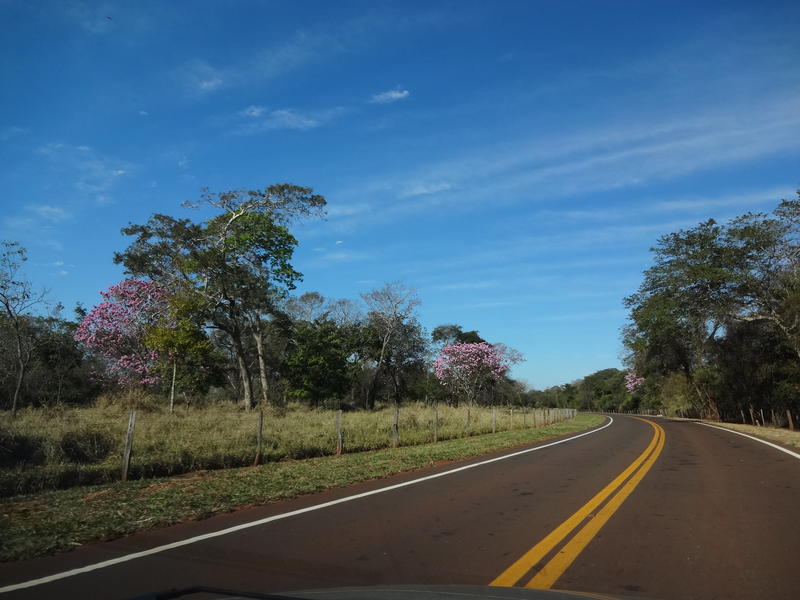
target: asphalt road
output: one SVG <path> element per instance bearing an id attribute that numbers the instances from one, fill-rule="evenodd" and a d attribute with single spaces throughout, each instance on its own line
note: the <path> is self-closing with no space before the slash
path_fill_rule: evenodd
<path id="1" fill-rule="evenodd" d="M 376 584 L 450 584 L 539 586 L 659 599 L 696 598 L 800 598 L 800 460 L 747 438 L 689 422 L 615 416 L 615 422 L 601 431 L 537 451 L 185 545 L 96 570 L 1 594 L 5 598 L 127 598 L 153 591 L 200 584 L 244 590 L 271 591 Z M 133 536 L 42 559 L 0 565 L 0 586 L 36 579 L 176 541 L 362 493 L 485 459 L 480 459 L 409 473 Z"/>

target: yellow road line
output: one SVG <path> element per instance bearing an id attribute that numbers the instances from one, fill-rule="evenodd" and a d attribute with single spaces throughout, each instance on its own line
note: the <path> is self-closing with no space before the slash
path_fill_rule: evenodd
<path id="1" fill-rule="evenodd" d="M 651 422 L 647 421 L 659 431 L 659 439 L 657 447 L 640 468 L 584 527 L 527 583 L 526 587 L 531 588 L 545 589 L 550 588 L 569 567 L 610 518 L 619 508 L 642 480 L 658 458 L 663 448 L 665 441 L 665 434 L 661 427 Z"/>
<path id="2" fill-rule="evenodd" d="M 619 488 L 632 473 L 643 464 L 649 455 L 657 448 L 660 438 L 663 434 L 663 429 L 649 421 L 645 421 L 655 428 L 652 440 L 642 454 L 628 467 L 610 483 L 571 516 L 528 551 L 507 569 L 491 582 L 490 585 L 508 587 L 513 586 L 587 518 L 601 504 Z"/>

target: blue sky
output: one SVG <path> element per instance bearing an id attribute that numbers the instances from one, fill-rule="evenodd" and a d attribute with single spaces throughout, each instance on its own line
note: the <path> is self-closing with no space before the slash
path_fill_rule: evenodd
<path id="1" fill-rule="evenodd" d="M 625 320 L 622 298 L 636 289 L 657 236 L 711 217 L 724 219 L 749 211 L 768 210 L 800 186 L 800 4 L 793 2 L 243 2 L 46 2 L 1 0 L 0 89 L 0 238 L 20 241 L 29 249 L 27 275 L 65 305 L 97 303 L 100 291 L 123 277 L 111 256 L 128 245 L 119 228 L 158 212 L 189 216 L 181 201 L 196 199 L 204 185 L 216 191 L 255 188 L 283 181 L 310 186 L 329 200 L 328 218 L 294 227 L 300 243 L 293 264 L 306 277 L 299 291 L 317 290 L 327 297 L 358 298 L 358 293 L 397 279 L 419 290 L 421 322 L 428 328 L 453 322 L 521 350 L 527 359 L 513 374 L 541 390 L 620 363 L 619 331 Z"/>

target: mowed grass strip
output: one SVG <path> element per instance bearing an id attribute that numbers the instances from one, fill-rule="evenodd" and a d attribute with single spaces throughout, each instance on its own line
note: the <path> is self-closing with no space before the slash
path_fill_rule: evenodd
<path id="1" fill-rule="evenodd" d="M 46 555 L 94 541 L 114 539 L 140 530 L 203 518 L 250 505 L 256 505 L 428 466 L 441 461 L 453 461 L 585 430 L 600 425 L 606 419 L 596 415 L 580 414 L 574 418 L 554 425 L 532 429 L 522 429 L 423 445 L 293 461 L 269 463 L 262 466 L 195 473 L 179 477 L 154 479 L 46 492 L 35 495 L 13 497 L 0 501 L 0 559 L 7 561 Z"/>

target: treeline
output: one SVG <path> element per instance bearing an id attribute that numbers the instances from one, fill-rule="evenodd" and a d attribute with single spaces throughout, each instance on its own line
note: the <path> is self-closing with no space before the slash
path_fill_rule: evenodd
<path id="1" fill-rule="evenodd" d="M 723 224 L 708 220 L 694 227 L 662 236 L 653 250 L 653 265 L 646 270 L 639 290 L 625 299 L 630 321 L 622 333 L 630 370 L 643 379 L 635 394 L 651 406 L 662 406 L 669 412 L 730 421 L 773 421 L 779 424 L 788 422 L 787 410 L 796 419 L 800 409 L 800 191 L 797 199 L 782 201 L 772 213 L 748 213 Z"/>
<path id="2" fill-rule="evenodd" d="M 5 242 L 0 257 L 0 390 L 5 408 L 90 403 L 103 394 L 140 401 L 159 395 L 169 407 L 232 400 L 248 410 L 257 404 L 284 405 L 292 399 L 316 407 L 373 409 L 378 404 L 414 401 L 489 404 L 518 404 L 531 402 L 525 386 L 507 376 L 507 369 L 522 356 L 501 344 L 490 344 L 477 333 L 449 323 L 426 333 L 418 319 L 419 300 L 413 290 L 397 282 L 363 293 L 359 299 L 329 299 L 314 291 L 297 296 L 292 293 L 302 276 L 290 264 L 297 242 L 288 229 L 295 220 L 321 215 L 325 200 L 308 188 L 279 184 L 262 190 L 204 193 L 196 206 L 213 215 L 199 222 L 155 213 L 145 224 L 131 224 L 121 230 L 133 241 L 113 259 L 125 268 L 127 278 L 103 292 L 99 303 L 89 310 L 79 306 L 70 319 L 59 305 L 50 311 L 46 294 L 38 293 L 22 273 L 26 251 L 16 242 Z"/>

